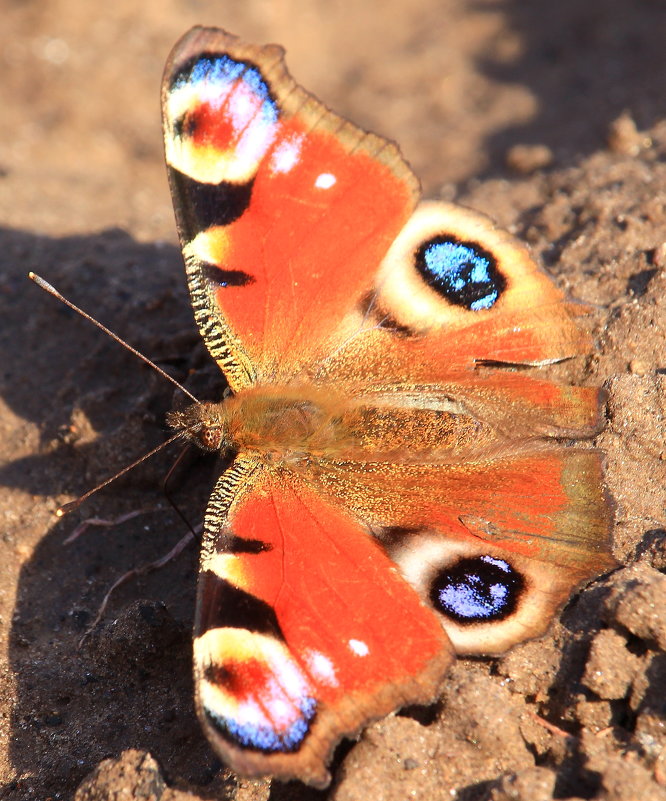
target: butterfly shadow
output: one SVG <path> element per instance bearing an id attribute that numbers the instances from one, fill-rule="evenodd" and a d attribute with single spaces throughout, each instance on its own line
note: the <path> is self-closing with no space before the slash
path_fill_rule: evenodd
<path id="1" fill-rule="evenodd" d="M 0 474 L 5 509 L 3 597 L 16 598 L 8 634 L 8 668 L 13 681 L 11 704 L 6 716 L 14 780 L 4 787 L 3 798 L 68 796 L 100 760 L 134 747 L 151 752 L 163 769 L 168 782 L 206 786 L 221 769 L 200 730 L 193 708 L 191 670 L 191 631 L 196 587 L 197 547 L 191 547 L 162 570 L 127 584 L 114 595 L 104 620 L 79 647 L 107 589 L 122 573 L 164 555 L 187 531 L 167 504 L 159 487 L 178 450 L 157 454 L 62 520 L 49 524 L 48 510 L 86 490 L 161 442 L 167 434 L 163 415 L 174 403 L 173 386 L 28 280 L 27 271 L 34 270 L 181 380 L 207 360 L 194 325 L 183 279 L 181 255 L 175 247 L 140 244 L 120 230 L 59 239 L 8 230 L 2 231 L 0 363 L 4 366 L 4 430 Z M 215 459 L 205 459 L 191 466 L 187 482 L 175 491 L 179 506 L 190 520 L 198 522 L 214 477 Z M 118 526 L 91 529 L 68 546 L 63 542 L 81 520 L 91 517 L 110 519 L 140 508 L 144 513 Z M 202 371 L 211 396 L 220 398 L 223 387 L 221 373 Z"/>

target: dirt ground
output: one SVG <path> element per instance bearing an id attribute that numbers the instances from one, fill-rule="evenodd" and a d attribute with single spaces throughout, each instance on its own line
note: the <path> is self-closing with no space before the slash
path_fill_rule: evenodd
<path id="1" fill-rule="evenodd" d="M 101 4 L 72 0 L 1 0 L 0 235 L 0 360 L 3 374 L 0 425 L 0 797 L 8 799 L 218 799 L 287 801 L 437 800 L 666 799 L 666 245 L 666 4 L 661 0 L 530 0 L 370 0 L 366 3 L 314 0 L 150 0 Z M 333 786 L 323 793 L 291 784 L 238 781 L 211 754 L 194 716 L 190 671 L 190 631 L 195 595 L 196 556 L 194 547 L 161 571 L 129 583 L 116 593 L 103 622 L 79 649 L 78 644 L 111 582 L 124 571 L 165 554 L 184 533 L 159 490 L 174 454 L 163 453 L 91 500 L 83 510 L 57 522 L 53 510 L 161 441 L 173 393 L 162 379 L 25 279 L 34 269 L 205 398 L 219 396 L 222 379 L 210 366 L 192 321 L 162 159 L 158 103 L 161 72 L 168 50 L 185 29 L 196 23 L 218 25 L 257 42 L 277 41 L 287 48 L 290 71 L 329 105 L 363 126 L 398 141 L 429 196 L 458 200 L 486 212 L 525 239 L 570 295 L 591 305 L 597 353 L 561 368 L 568 378 L 608 388 L 608 425 L 596 442 L 608 453 L 608 485 L 618 506 L 614 548 L 621 567 L 575 595 L 544 639 L 520 646 L 503 658 L 458 662 L 438 704 L 388 717 L 336 752 Z M 205 503 L 215 464 L 205 459 L 192 465 L 179 491 L 179 504 L 196 521 Z M 145 513 L 113 528 L 94 528 L 69 546 L 64 539 L 86 517 L 112 518 L 138 508 Z"/>

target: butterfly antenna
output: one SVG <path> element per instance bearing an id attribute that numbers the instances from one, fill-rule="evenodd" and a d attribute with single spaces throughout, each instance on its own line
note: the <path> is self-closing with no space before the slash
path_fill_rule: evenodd
<path id="1" fill-rule="evenodd" d="M 177 432 L 162 443 L 119 471 L 79 497 L 75 500 L 62 505 L 57 509 L 55 513 L 57 517 L 62 517 L 67 514 L 76 509 L 91 496 L 128 472 L 163 449 L 176 440 L 187 435 L 189 429 Z"/>
<path id="2" fill-rule="evenodd" d="M 27 276 L 41 288 L 59 300 L 67 306 L 92 323 L 134 355 L 147 364 L 178 388 L 195 403 L 200 404 L 199 400 L 176 380 L 156 364 L 133 347 L 97 320 L 63 296 L 49 283 L 33 272 L 29 272 Z"/>

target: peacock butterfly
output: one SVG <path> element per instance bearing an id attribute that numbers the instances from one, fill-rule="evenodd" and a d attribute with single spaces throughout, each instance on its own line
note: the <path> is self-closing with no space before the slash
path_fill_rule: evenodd
<path id="1" fill-rule="evenodd" d="M 219 403 L 198 404 L 170 414 L 169 423 L 203 447 L 234 459 L 216 483 L 205 516 L 194 639 L 194 671 L 198 716 L 213 747 L 233 769 L 247 776 L 272 775 L 324 786 L 331 780 L 326 766 L 336 741 L 404 704 L 432 701 L 455 654 L 496 654 L 541 633 L 574 588 L 612 566 L 608 542 L 612 515 L 603 487 L 602 456 L 594 449 L 568 446 L 561 440 L 591 437 L 601 426 L 600 393 L 596 388 L 564 386 L 534 377 L 525 369 L 589 352 L 592 341 L 575 322 L 584 309 L 567 301 L 519 243 L 476 212 L 443 202 L 419 202 L 419 184 L 395 145 L 336 116 L 289 77 L 280 46 L 254 47 L 219 29 L 194 28 L 173 48 L 161 88 L 166 159 L 195 318 L 208 349 L 227 378 L 232 394 Z"/>

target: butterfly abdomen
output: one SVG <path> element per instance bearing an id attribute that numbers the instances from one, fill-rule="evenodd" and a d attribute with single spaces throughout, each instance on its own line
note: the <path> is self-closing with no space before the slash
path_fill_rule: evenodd
<path id="1" fill-rule="evenodd" d="M 169 418 L 171 426 L 192 429 L 190 436 L 206 450 L 262 453 L 272 464 L 282 461 L 288 464 L 309 457 L 391 463 L 459 461 L 461 456 L 480 455 L 497 443 L 498 436 L 490 426 L 461 411 L 446 411 L 439 408 L 414 408 L 398 395 L 390 400 L 345 396 L 328 387 L 301 383 L 282 387 L 274 385 L 257 386 L 239 393 L 219 403 L 198 404 L 182 412 L 172 413 Z"/>

